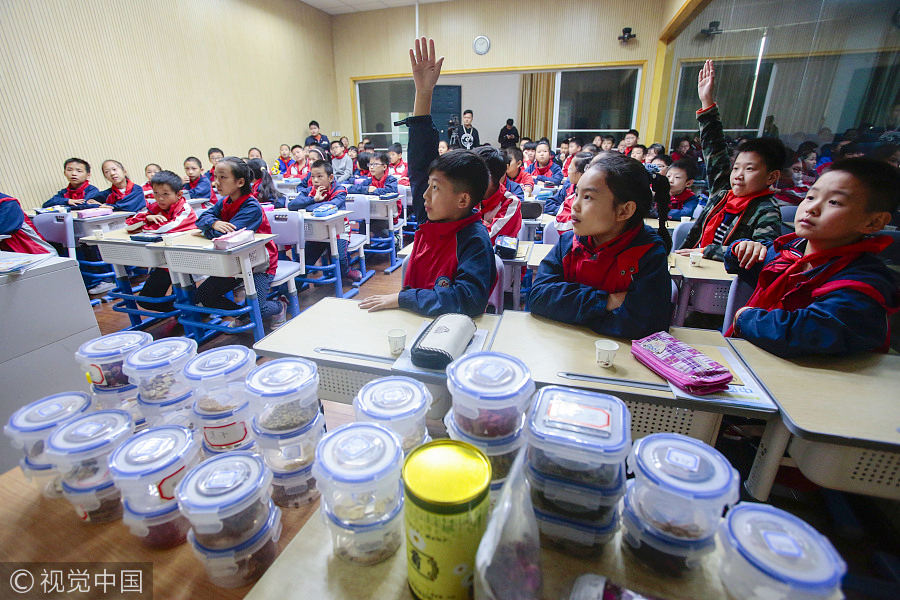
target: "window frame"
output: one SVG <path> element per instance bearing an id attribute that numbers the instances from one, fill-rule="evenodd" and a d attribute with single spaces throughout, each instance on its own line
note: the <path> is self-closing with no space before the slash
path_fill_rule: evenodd
<path id="1" fill-rule="evenodd" d="M 560 133 L 565 132 L 575 135 L 579 133 L 601 131 L 613 133 L 626 133 L 631 129 L 637 129 L 637 123 L 639 108 L 641 101 L 640 93 L 644 66 L 640 64 L 609 66 L 563 69 L 555 71 L 554 114 L 551 142 L 555 145 Z M 592 71 L 604 71 L 607 70 L 636 70 L 634 98 L 630 122 L 630 126 L 626 129 L 609 129 L 598 127 L 586 129 L 564 129 L 559 127 L 561 84 L 563 73 L 570 73 Z"/>

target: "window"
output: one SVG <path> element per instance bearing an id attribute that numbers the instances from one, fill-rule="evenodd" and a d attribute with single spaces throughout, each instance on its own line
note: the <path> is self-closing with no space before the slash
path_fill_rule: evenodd
<path id="1" fill-rule="evenodd" d="M 583 138 L 589 144 L 595 136 L 609 134 L 620 140 L 628 130 L 635 127 L 640 68 L 631 67 L 559 72 L 557 79 L 556 104 L 557 112 L 554 138 L 558 144 L 564 139 L 575 136 Z"/>
<path id="2" fill-rule="evenodd" d="M 400 142 L 405 148 L 407 144 L 408 132 L 406 127 L 394 127 L 393 122 L 406 118 L 413 110 L 415 91 L 413 80 L 402 80 L 361 82 L 357 83 L 357 96 L 359 104 L 359 129 L 362 137 L 369 137 L 377 149 L 386 149 L 393 142 Z"/>

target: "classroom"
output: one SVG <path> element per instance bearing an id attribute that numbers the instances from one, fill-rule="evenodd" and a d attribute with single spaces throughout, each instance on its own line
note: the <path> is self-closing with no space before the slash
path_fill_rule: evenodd
<path id="1" fill-rule="evenodd" d="M 0 275 L 0 517 L 0 598 L 495 600 L 896 599 L 900 592 L 900 6 L 892 0 L 552 0 L 92 0 L 4 0 L 0 27 Z"/>

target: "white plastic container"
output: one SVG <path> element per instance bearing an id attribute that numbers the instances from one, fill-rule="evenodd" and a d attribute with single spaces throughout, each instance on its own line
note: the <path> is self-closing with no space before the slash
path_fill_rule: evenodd
<path id="1" fill-rule="evenodd" d="M 603 487 L 587 486 L 568 480 L 547 476 L 537 471 L 529 464 L 526 468 L 526 475 L 530 484 L 532 503 L 536 508 L 563 518 L 596 525 L 607 522 L 609 514 L 616 512 L 619 501 L 625 491 L 625 473 L 624 464 L 620 464 L 616 478 L 609 486 Z"/>
<path id="2" fill-rule="evenodd" d="M 146 419 L 151 427 L 166 425 L 180 425 L 192 430 L 196 430 L 195 416 L 193 412 L 194 396 L 193 391 L 188 391 L 184 395 L 156 402 L 147 401 L 138 393 L 137 402 L 139 409 Z"/>
<path id="3" fill-rule="evenodd" d="M 144 400 L 150 402 L 161 402 L 182 396 L 190 391 L 191 387 L 184 374 L 184 365 L 197 354 L 197 342 L 185 337 L 173 337 L 158 340 L 143 347 L 129 355 L 122 369 L 133 384 L 137 385 Z"/>
<path id="4" fill-rule="evenodd" d="M 568 518 L 535 507 L 534 512 L 540 533 L 543 539 L 559 549 L 576 556 L 595 555 L 602 553 L 604 547 L 614 536 L 619 524 L 619 519 L 617 511 L 608 511 L 604 520 L 594 523 L 589 523 Z"/>
<path id="5" fill-rule="evenodd" d="M 277 557 L 277 544 L 282 529 L 280 508 L 273 507 L 263 525 L 250 539 L 230 548 L 217 549 L 206 547 L 198 542 L 194 529 L 188 533 L 188 539 L 195 554 L 203 564 L 212 583 L 222 588 L 233 588 L 249 584 L 261 577 Z"/>
<path id="6" fill-rule="evenodd" d="M 200 400 L 195 400 L 193 408 L 194 421 L 202 437 L 204 444 L 214 452 L 224 452 L 245 446 L 251 438 L 250 425 L 251 415 L 249 402 L 245 400 L 232 408 L 223 411 L 211 413 L 200 409 Z M 234 386 L 243 386 L 239 384 L 230 384 Z"/>
<path id="7" fill-rule="evenodd" d="M 46 440 L 62 424 L 87 412 L 91 405 L 91 397 L 83 392 L 65 392 L 46 397 L 28 404 L 14 412 L 4 427 L 4 433 L 9 437 L 13 447 L 22 449 L 26 458 L 37 464 L 48 464 L 49 462 L 44 455 Z"/>
<path id="8" fill-rule="evenodd" d="M 36 488 L 46 498 L 55 499 L 63 497 L 62 490 L 61 477 L 55 468 L 50 464 L 41 464 L 31 462 L 27 457 L 23 457 L 19 462 L 20 467 L 24 475 Z"/>
<path id="9" fill-rule="evenodd" d="M 426 424 L 426 415 L 432 403 L 432 395 L 424 384 L 414 379 L 407 377 L 394 376 L 374 380 L 364 385 L 353 400 L 353 404 L 357 421 L 378 423 L 392 430 L 400 437 L 403 450 L 407 452 L 420 444 L 427 433 Z"/>
<path id="10" fill-rule="evenodd" d="M 444 422 L 450 438 L 471 444 L 483 452 L 491 464 L 491 479 L 493 483 L 504 481 L 507 477 L 517 453 L 525 445 L 526 439 L 524 432 L 524 415 L 520 415 L 520 424 L 512 435 L 502 438 L 491 439 L 479 438 L 468 435 L 459 428 L 458 420 L 454 418 L 455 409 L 451 409 L 445 416 Z"/>
<path id="11" fill-rule="evenodd" d="M 246 391 L 254 413 L 258 416 L 257 422 L 260 429 L 268 432 L 277 433 L 296 431 L 313 421 L 319 413 L 318 392 L 319 377 L 315 363 L 301 358 L 282 358 L 264 364 L 253 369 L 246 377 Z"/>
<path id="12" fill-rule="evenodd" d="M 320 495 L 316 484 L 316 480 L 312 473 L 312 464 L 302 469 L 288 472 L 281 472 L 273 471 L 272 498 L 275 504 L 284 508 L 297 508 L 314 502 Z"/>
<path id="13" fill-rule="evenodd" d="M 139 421 L 144 418 L 137 401 L 137 386 L 133 385 L 124 386 L 116 388 L 105 388 L 91 385 L 93 407 L 97 410 L 116 409 L 124 410 L 130 413 L 135 424 Z"/>
<path id="14" fill-rule="evenodd" d="M 334 555 L 349 562 L 364 565 L 371 565 L 384 561 L 393 555 L 401 545 L 403 524 L 403 502 L 401 498 L 396 507 L 379 521 L 366 524 L 348 524 L 337 518 L 323 506 L 322 515 L 331 533 Z"/>
<path id="15" fill-rule="evenodd" d="M 764 598 L 776 600 L 818 600 L 831 597 L 840 589 L 841 581 L 847 570 L 846 565 L 830 542 L 807 523 L 787 512 L 764 504 L 742 502 L 728 512 L 718 531 L 719 539 L 725 551 L 720 566 L 720 576 L 727 591 L 733 598 Z"/>
<path id="16" fill-rule="evenodd" d="M 203 460 L 231 452 L 240 451 L 245 452 L 249 452 L 262 458 L 262 456 L 256 443 L 252 438 L 248 438 L 246 442 L 230 450 L 222 451 L 217 451 L 210 448 L 205 441 L 200 441 L 201 449 L 201 455 Z"/>
<path id="17" fill-rule="evenodd" d="M 191 359 L 184 367 L 184 375 L 195 391 L 195 399 L 203 412 L 214 413 L 230 410 L 246 402 L 244 381 L 246 376 L 255 366 L 256 356 L 254 351 L 244 346 L 230 345 L 203 352 Z"/>
<path id="18" fill-rule="evenodd" d="M 736 503 L 739 497 L 739 474 L 722 454 L 699 440 L 678 434 L 659 433 L 646 436 L 636 442 L 627 460 L 628 470 L 635 474 L 634 503 L 640 507 L 642 519 L 661 533 L 688 540 L 705 539 L 714 534 L 724 509 Z"/>
<path id="19" fill-rule="evenodd" d="M 180 510 L 191 523 L 197 543 L 208 549 L 217 550 L 235 547 L 249 540 L 265 525 L 270 513 L 270 493 L 272 474 L 259 456 L 245 451 L 233 451 L 210 458 L 191 469 L 176 487 L 176 496 Z"/>
<path id="20" fill-rule="evenodd" d="M 175 486 L 200 459 L 200 446 L 196 443 L 190 430 L 179 426 L 163 426 L 148 429 L 126 441 L 110 456 L 109 466 L 112 477 L 133 510 L 139 512 L 152 512 L 175 500 Z"/>
<path id="21" fill-rule="evenodd" d="M 535 386 L 528 369 L 521 360 L 505 354 L 488 352 L 479 352 L 465 355 L 447 366 L 447 385 L 451 395 L 452 406 L 458 428 L 469 436 L 491 439 L 508 437 L 518 431 L 523 413 L 527 411 L 534 393 Z"/>
<path id="22" fill-rule="evenodd" d="M 47 462 L 54 465 L 61 475 L 64 484 L 75 489 L 94 487 L 113 480 L 109 477 L 108 458 L 120 445 L 133 435 L 133 423 L 130 414 L 126 411 L 110 409 L 85 414 L 67 422 L 57 429 L 48 439 L 46 451 Z"/>
<path id="23" fill-rule="evenodd" d="M 97 387 L 106 388 L 112 388 L 130 385 L 130 381 L 123 370 L 125 360 L 130 354 L 138 349 L 151 343 L 153 339 L 149 333 L 141 331 L 121 331 L 88 341 L 81 345 L 75 355 L 82 370 L 88 373 L 91 383 Z"/>
<path id="24" fill-rule="evenodd" d="M 317 445 L 325 433 L 325 418 L 323 414 L 317 412 L 315 419 L 299 429 L 282 433 L 275 433 L 259 427 L 257 415 L 253 417 L 251 425 L 257 445 L 267 464 L 273 471 L 285 473 L 308 469 L 313 464 Z"/>
<path id="25" fill-rule="evenodd" d="M 117 520 L 122 517 L 122 507 L 120 491 L 114 485 L 111 480 L 87 487 L 80 487 L 76 488 L 69 486 L 64 480 L 62 484 L 63 494 L 73 506 L 80 521 L 87 523 L 103 523 Z"/>
<path id="26" fill-rule="evenodd" d="M 185 542 L 187 533 L 190 529 L 190 523 L 181 513 L 176 502 L 170 502 L 154 510 L 148 512 L 136 510 L 126 499 L 123 503 L 123 523 L 128 526 L 132 534 L 139 538 L 142 544 L 148 547 L 158 549 L 168 549 L 179 545 Z"/>
<path id="27" fill-rule="evenodd" d="M 348 524 L 366 524 L 382 521 L 396 509 L 402 499 L 402 486 L 400 479 L 403 456 L 399 438 L 391 431 L 374 423 L 353 423 L 343 426 L 325 435 L 317 446 L 313 473 L 322 496 L 323 506 L 336 519 Z"/>
<path id="28" fill-rule="evenodd" d="M 542 475 L 571 481 L 596 488 L 608 488 L 615 485 L 620 469 L 631 448 L 631 418 L 627 406 L 619 399 L 610 395 L 556 386 L 548 386 L 540 389 L 527 421 L 528 456 L 531 467 Z"/>

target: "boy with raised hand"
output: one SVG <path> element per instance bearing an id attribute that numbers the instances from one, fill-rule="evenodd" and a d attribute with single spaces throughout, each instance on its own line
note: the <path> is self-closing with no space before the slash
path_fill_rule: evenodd
<path id="1" fill-rule="evenodd" d="M 417 216 L 422 212 L 407 267 L 402 290 L 398 293 L 368 297 L 360 302 L 360 308 L 372 311 L 399 307 L 429 316 L 451 313 L 463 313 L 474 317 L 483 313 L 497 275 L 495 261 L 488 233 L 481 221 L 481 215 L 473 210 L 484 197 L 491 179 L 485 161 L 471 151 L 451 150 L 438 156 L 439 134 L 430 115 L 433 90 L 439 78 L 443 57 L 437 59 L 433 41 L 420 38 L 409 52 L 416 93 L 413 115 L 405 120 L 409 128 L 409 171 Z"/>
<path id="2" fill-rule="evenodd" d="M 741 337 L 772 353 L 785 357 L 816 354 L 840 355 L 858 352 L 887 350 L 889 337 L 888 316 L 898 309 L 897 281 L 878 256 L 891 242 L 891 237 L 874 235 L 883 229 L 900 203 L 900 171 L 885 163 L 866 158 L 853 158 L 834 163 L 831 169 L 815 182 L 798 208 L 795 221 L 796 231 L 765 244 L 749 240 L 740 240 L 732 244 L 725 255 L 725 268 L 757 287 L 746 306 L 738 310 L 728 335 Z"/>
<path id="3" fill-rule="evenodd" d="M 748 140 L 739 145 L 733 166 L 730 160 L 714 94 L 715 71 L 712 61 L 707 60 L 698 77 L 698 93 L 701 103 L 697 116 L 701 130 L 701 140 L 710 184 L 710 198 L 677 253 L 687 255 L 699 248 L 705 258 L 721 261 L 728 246 L 735 240 L 748 239 L 762 243 L 773 242 L 781 230 L 781 215 L 771 187 L 780 177 L 780 169 L 786 159 L 784 144 L 776 138 L 760 138 Z"/>

